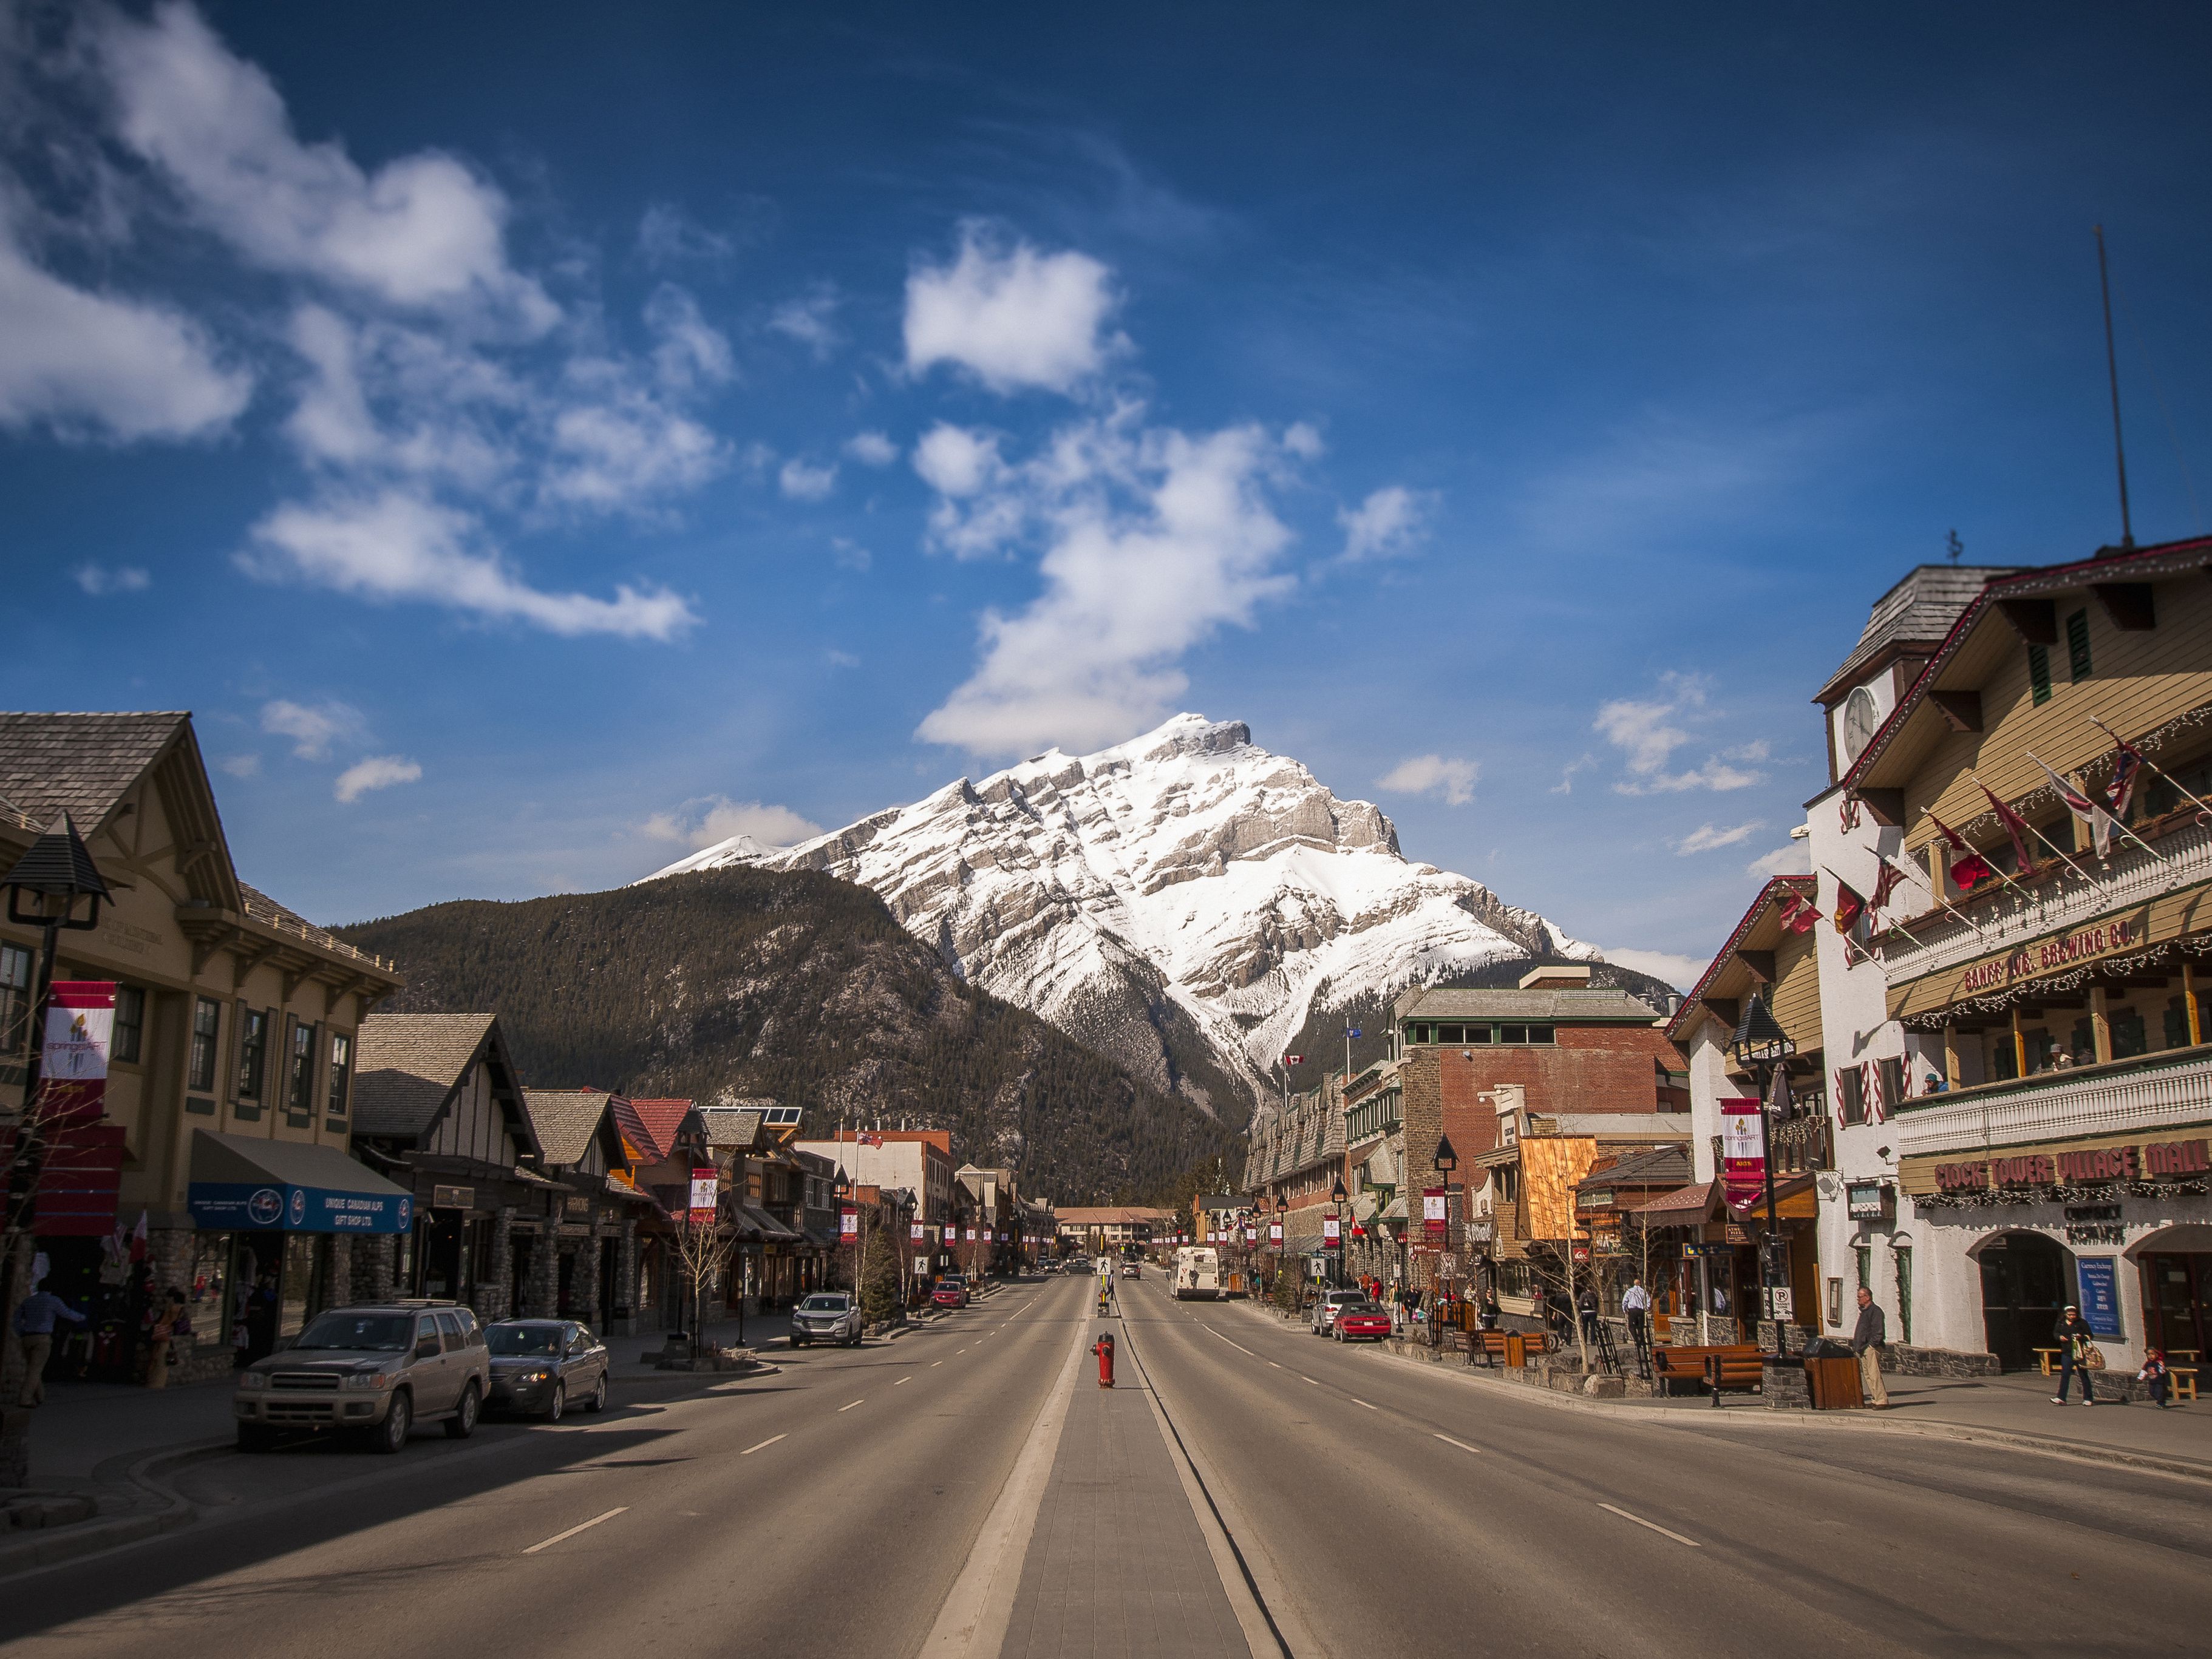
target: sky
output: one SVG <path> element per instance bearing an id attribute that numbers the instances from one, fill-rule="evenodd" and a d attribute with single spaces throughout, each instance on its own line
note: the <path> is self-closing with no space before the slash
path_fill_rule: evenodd
<path id="1" fill-rule="evenodd" d="M 1975 564 L 2077 559 L 2119 535 L 2093 225 L 2106 227 L 2137 539 L 2200 534 L 2212 474 L 2212 332 L 2203 323 L 2212 122 L 2199 85 L 2212 20 L 2201 8 L 1116 6 L 55 5 L 0 0 L 0 565 L 17 599 L 0 686 L 9 708 L 191 709 L 242 875 L 319 922 L 623 883 L 734 833 L 782 844 L 1054 746 L 1084 753 L 1190 710 L 1227 720 L 1394 817 L 1407 855 L 1469 875 L 1622 960 L 1680 981 L 1719 945 L 1827 778 L 1815 692 L 1889 585 L 1958 540 Z"/>

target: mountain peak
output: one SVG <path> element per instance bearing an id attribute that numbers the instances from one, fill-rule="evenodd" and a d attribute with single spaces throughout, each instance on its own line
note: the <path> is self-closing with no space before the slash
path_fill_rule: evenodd
<path id="1" fill-rule="evenodd" d="M 1237 1119 L 1269 1090 L 1268 1070 L 1311 1013 L 1500 960 L 1533 956 L 1597 957 L 1534 913 L 1505 905 L 1480 882 L 1402 857 L 1392 823 L 1373 803 L 1338 798 L 1302 764 L 1252 744 L 1249 726 L 1185 711 L 1139 736 L 1079 758 L 1052 749 L 978 781 L 958 780 L 906 807 L 889 808 L 781 853 L 733 843 L 693 856 L 660 875 L 737 863 L 822 870 L 873 888 L 900 921 L 977 984 L 1043 1016 L 1150 1083 Z"/>

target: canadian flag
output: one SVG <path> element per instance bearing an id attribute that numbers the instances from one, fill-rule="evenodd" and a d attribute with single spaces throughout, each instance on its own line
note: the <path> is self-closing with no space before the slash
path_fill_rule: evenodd
<path id="1" fill-rule="evenodd" d="M 1301 1055 L 1291 1054 L 1284 1056 L 1284 1064 L 1287 1067 L 1293 1067 L 1302 1065 L 1304 1062 L 1304 1057 Z"/>

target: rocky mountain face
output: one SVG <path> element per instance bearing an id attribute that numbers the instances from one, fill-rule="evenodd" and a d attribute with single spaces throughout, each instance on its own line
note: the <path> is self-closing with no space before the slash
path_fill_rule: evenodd
<path id="1" fill-rule="evenodd" d="M 707 848 L 647 880 L 733 866 L 821 871 L 873 889 L 900 922 L 974 984 L 1039 1014 L 1158 1091 L 1182 1095 L 1233 1126 L 1275 1087 L 1268 1075 L 1287 1043 L 1328 1011 L 1507 960 L 1601 960 L 1535 913 L 1504 904 L 1480 882 L 1402 857 L 1391 821 L 1370 802 L 1340 800 L 1301 764 L 1253 744 L 1248 726 L 1183 714 L 1133 741 L 1079 758 L 1053 751 L 975 782 L 966 779 L 790 849 L 767 852 L 748 837 Z"/>
<path id="2" fill-rule="evenodd" d="M 1131 1202 L 1157 1195 L 1196 1160 L 1229 1150 L 1232 1134 L 1188 1102 L 1154 1090 L 1032 1014 L 1000 1001 L 969 981 L 905 929 L 864 888 L 818 874 L 731 868 L 605 893 L 507 903 L 461 900 L 339 929 L 342 937 L 398 961 L 410 982 L 387 1011 L 497 1011 L 526 1083 L 545 1087 L 597 1087 L 707 1102 L 764 1095 L 809 1108 L 816 1131 L 850 1120 L 949 1129 L 957 1158 L 1021 1171 L 1030 1189 L 1064 1203 Z"/>

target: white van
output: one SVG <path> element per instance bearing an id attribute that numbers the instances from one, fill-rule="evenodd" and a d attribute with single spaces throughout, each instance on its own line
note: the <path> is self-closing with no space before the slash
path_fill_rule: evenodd
<path id="1" fill-rule="evenodd" d="M 1172 1294 L 1175 1299 L 1217 1299 L 1221 1296 L 1218 1250 L 1209 1247 L 1183 1247 L 1176 1251 Z"/>

